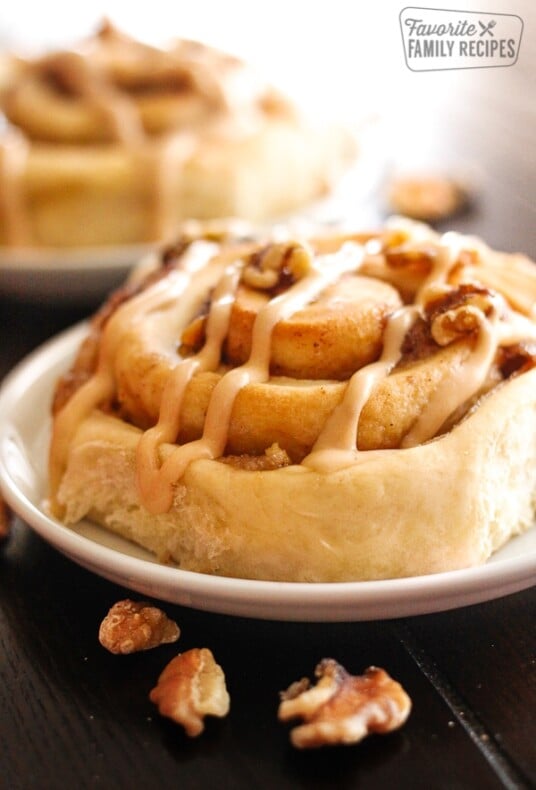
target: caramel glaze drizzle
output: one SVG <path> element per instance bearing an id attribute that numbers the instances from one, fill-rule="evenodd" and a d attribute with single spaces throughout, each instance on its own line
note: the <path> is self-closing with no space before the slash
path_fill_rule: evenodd
<path id="1" fill-rule="evenodd" d="M 182 257 L 180 269 L 172 269 L 166 277 L 159 280 L 149 288 L 122 305 L 112 316 L 106 326 L 102 339 L 96 372 L 81 388 L 76 391 L 56 417 L 56 424 L 50 452 L 50 477 L 52 491 L 56 491 L 64 471 L 69 445 L 79 424 L 95 408 L 110 400 L 114 393 L 114 359 L 116 351 L 122 339 L 129 330 L 134 328 L 149 314 L 182 297 L 190 286 L 196 273 L 200 274 L 198 287 L 205 289 L 211 285 L 211 270 L 207 265 L 218 249 L 215 244 L 198 240 L 190 245 Z"/>
<path id="2" fill-rule="evenodd" d="M 145 453 L 146 442 L 140 442 L 138 456 L 138 488 L 142 504 L 152 513 L 166 512 L 172 506 L 174 485 L 182 476 L 190 462 L 203 458 L 214 459 L 223 455 L 234 401 L 242 388 L 251 384 L 264 382 L 269 379 L 269 371 L 272 333 L 276 324 L 304 307 L 344 273 L 357 271 L 363 259 L 363 249 L 348 241 L 338 253 L 317 257 L 312 266 L 312 271 L 282 294 L 273 298 L 259 311 L 253 327 L 251 353 L 248 362 L 224 374 L 212 392 L 206 416 L 202 438 L 177 447 L 157 471 L 155 455 L 158 448 L 149 440 L 147 444 L 151 454 Z M 230 310 L 226 310 L 222 319 L 212 308 L 209 315 L 208 324 L 213 326 L 213 333 L 208 339 L 209 353 L 215 363 L 219 362 L 221 347 L 227 333 Z M 180 405 L 187 381 L 187 373 L 180 377 L 184 387 L 179 395 L 179 407 L 175 406 L 159 426 L 159 430 L 174 438 L 173 427 L 178 426 Z M 190 359 L 178 363 L 177 369 L 186 368 L 191 370 Z M 222 296 L 229 302 L 229 291 L 225 288 Z M 238 283 L 237 278 L 233 283 L 235 289 Z"/>
<path id="3" fill-rule="evenodd" d="M 382 354 L 379 361 L 370 364 L 355 373 L 350 380 L 342 401 L 327 421 L 311 452 L 302 462 L 304 466 L 321 472 L 331 471 L 351 465 L 358 459 L 371 458 L 370 452 L 364 455 L 357 449 L 356 440 L 360 415 L 375 385 L 391 371 L 401 357 L 401 347 L 407 332 L 416 320 L 430 295 L 435 294 L 442 288 L 450 270 L 458 255 L 458 248 L 453 235 L 450 247 L 448 241 L 439 247 L 438 253 L 433 261 L 431 271 L 417 293 L 415 299 L 415 304 L 401 308 L 389 317 L 384 334 L 384 342 Z M 441 410 L 441 404 L 434 411 L 435 421 L 441 425 L 448 414 L 442 419 L 436 416 Z"/>
<path id="4" fill-rule="evenodd" d="M 137 448 L 137 483 L 141 500 L 151 512 L 165 512 L 171 505 L 172 492 L 171 486 L 180 475 L 176 470 L 177 458 L 168 459 L 160 468 L 159 461 L 159 447 L 164 443 L 174 442 L 179 431 L 181 407 L 188 383 L 195 374 L 216 369 L 220 361 L 221 351 L 228 329 L 234 297 L 240 276 L 240 267 L 232 266 L 227 268 L 213 295 L 206 330 L 206 342 L 200 351 L 193 357 L 181 360 L 176 366 L 164 388 L 159 417 L 157 424 L 142 435 Z"/>
<path id="5" fill-rule="evenodd" d="M 347 240 L 338 252 L 316 256 L 307 275 L 271 300 L 258 312 L 253 329 L 251 355 L 246 363 L 223 374 L 211 395 L 202 438 L 174 447 L 161 464 L 160 449 L 164 443 L 173 444 L 179 431 L 182 401 L 189 381 L 198 372 L 217 369 L 229 324 L 231 307 L 244 264 L 243 260 L 211 270 L 217 260 L 209 261 L 218 247 L 204 242 L 194 242 L 180 261 L 180 267 L 117 310 L 105 328 L 97 372 L 71 399 L 57 417 L 52 452 L 52 490 L 57 491 L 65 467 L 70 442 L 79 423 L 95 407 L 113 396 L 113 356 L 122 336 L 151 312 L 179 297 L 183 300 L 193 291 L 194 301 L 207 292 L 207 282 L 214 287 L 207 323 L 205 344 L 195 356 L 179 360 L 164 390 L 157 424 L 142 434 L 137 447 L 137 484 L 141 503 L 152 514 L 165 513 L 173 505 L 174 487 L 194 460 L 219 458 L 224 454 L 234 401 L 243 386 L 268 380 L 272 332 L 277 323 L 303 308 L 344 273 L 357 272 L 369 259 L 366 245 Z M 392 370 L 400 359 L 403 340 L 416 319 L 421 316 L 429 300 L 454 290 L 447 280 L 467 239 L 452 232 L 435 241 L 431 270 L 416 294 L 414 303 L 398 309 L 387 318 L 382 355 L 378 360 L 363 367 L 352 376 L 341 402 L 328 419 L 310 454 L 302 462 L 302 467 L 317 472 L 334 472 L 394 450 L 358 451 L 357 432 L 361 413 L 375 385 Z M 488 311 L 473 309 L 478 328 L 469 357 L 435 393 L 404 439 L 401 448 L 412 447 L 433 438 L 446 420 L 456 409 L 479 391 L 487 375 L 498 346 L 514 344 L 521 339 L 536 339 L 536 329 L 533 322 L 511 311 L 502 295 L 490 293 Z"/>

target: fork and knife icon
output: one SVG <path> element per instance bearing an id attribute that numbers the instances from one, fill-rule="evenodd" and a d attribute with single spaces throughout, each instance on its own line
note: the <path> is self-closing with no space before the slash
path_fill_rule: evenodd
<path id="1" fill-rule="evenodd" d="M 497 25 L 495 20 L 491 20 L 488 24 L 486 24 L 479 20 L 479 25 L 481 29 L 479 36 L 481 37 L 487 33 L 494 38 L 493 28 Z"/>

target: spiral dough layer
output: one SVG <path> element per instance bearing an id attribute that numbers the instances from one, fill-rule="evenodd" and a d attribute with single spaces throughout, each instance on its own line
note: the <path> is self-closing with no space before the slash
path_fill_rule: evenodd
<path id="1" fill-rule="evenodd" d="M 440 237 L 424 226 L 394 219 L 380 233 L 344 233 L 250 241 L 197 227 L 168 250 L 145 282 L 115 295 L 93 320 L 91 331 L 74 366 L 57 387 L 51 461 L 52 502 L 56 512 L 73 521 L 86 513 L 155 551 L 193 569 L 253 577 L 322 580 L 373 578 L 437 570 L 482 561 L 527 520 L 533 491 L 524 484 L 506 527 L 500 529 L 489 514 L 474 517 L 479 494 L 468 489 L 459 519 L 476 518 L 474 530 L 441 554 L 440 539 L 417 559 L 400 546 L 424 539 L 423 512 L 444 538 L 447 506 L 440 492 L 430 490 L 426 478 L 443 458 L 455 481 L 474 484 L 465 460 L 468 453 L 492 452 L 488 437 L 475 440 L 474 428 L 514 383 L 529 401 L 534 424 L 534 403 L 527 394 L 536 361 L 536 274 L 526 258 L 492 252 L 481 241 L 450 233 Z M 128 461 L 129 492 L 121 506 L 80 500 L 79 463 L 85 453 L 95 453 L 99 431 L 111 432 Z M 380 560 L 378 520 L 394 518 L 401 534 Z M 415 511 L 389 502 L 390 474 L 394 492 L 420 485 Z M 256 495 L 243 491 L 244 509 L 233 499 L 236 485 L 248 486 L 248 475 Z M 220 479 L 227 481 L 235 512 L 220 497 Z M 330 517 L 317 497 L 326 485 L 332 510 Z M 306 554 L 299 558 L 308 512 L 311 520 Z M 502 422 L 493 419 L 489 434 L 496 445 Z M 103 448 L 98 464 L 106 464 L 112 450 Z M 274 528 L 279 549 L 266 536 Z M 536 443 L 528 444 L 529 457 L 536 455 Z M 453 526 L 453 535 L 462 534 L 462 523 Z M 150 514 L 161 527 L 148 527 Z M 354 548 L 344 560 L 348 540 Z M 273 503 L 290 495 L 287 505 Z M 299 514 L 292 496 L 302 501 Z"/>

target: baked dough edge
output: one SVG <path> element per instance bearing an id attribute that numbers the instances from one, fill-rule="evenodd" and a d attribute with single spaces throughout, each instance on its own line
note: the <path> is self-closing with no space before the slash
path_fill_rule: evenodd
<path id="1" fill-rule="evenodd" d="M 155 553 L 160 560 L 176 562 L 183 569 L 241 578 L 305 582 L 326 582 L 396 578 L 447 571 L 482 564 L 506 541 L 533 525 L 536 501 L 536 368 L 497 387 L 451 432 L 415 448 L 364 453 L 362 463 L 325 475 L 295 465 L 272 471 L 245 471 L 217 461 L 201 460 L 191 463 L 176 490 L 172 510 L 162 515 L 152 516 L 139 503 L 135 482 L 135 449 L 141 431 L 117 419 L 96 411 L 81 424 L 71 444 L 66 469 L 56 499 L 65 509 L 65 523 L 74 524 L 85 517 Z M 164 456 L 173 449 L 168 445 L 162 449 Z"/>

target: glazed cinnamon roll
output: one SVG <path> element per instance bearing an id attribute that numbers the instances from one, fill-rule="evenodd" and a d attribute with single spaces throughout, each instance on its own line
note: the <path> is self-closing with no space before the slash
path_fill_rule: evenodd
<path id="1" fill-rule="evenodd" d="M 536 450 L 536 268 L 523 256 L 493 252 L 480 240 L 450 232 L 440 236 L 424 226 L 395 219 L 375 233 L 345 232 L 254 240 L 204 232 L 202 226 L 191 227 L 143 280 L 113 295 L 95 317 L 75 363 L 56 388 L 50 464 L 51 508 L 67 524 L 88 517 L 185 569 L 237 577 L 315 582 L 389 578 L 438 572 L 482 563 L 512 536 L 529 527 L 534 518 Z"/>
<path id="2" fill-rule="evenodd" d="M 163 50 L 135 41 L 105 22 L 97 34 L 73 50 L 56 52 L 37 59 L 5 58 L 0 67 L 0 107 L 4 119 L 0 127 L 0 244 L 15 246 L 61 246 L 123 244 L 158 240 L 171 236 L 180 218 L 242 216 L 258 220 L 283 215 L 325 194 L 356 154 L 354 137 L 340 128 L 312 128 L 288 100 L 263 81 L 239 59 L 194 41 L 180 40 Z"/>

